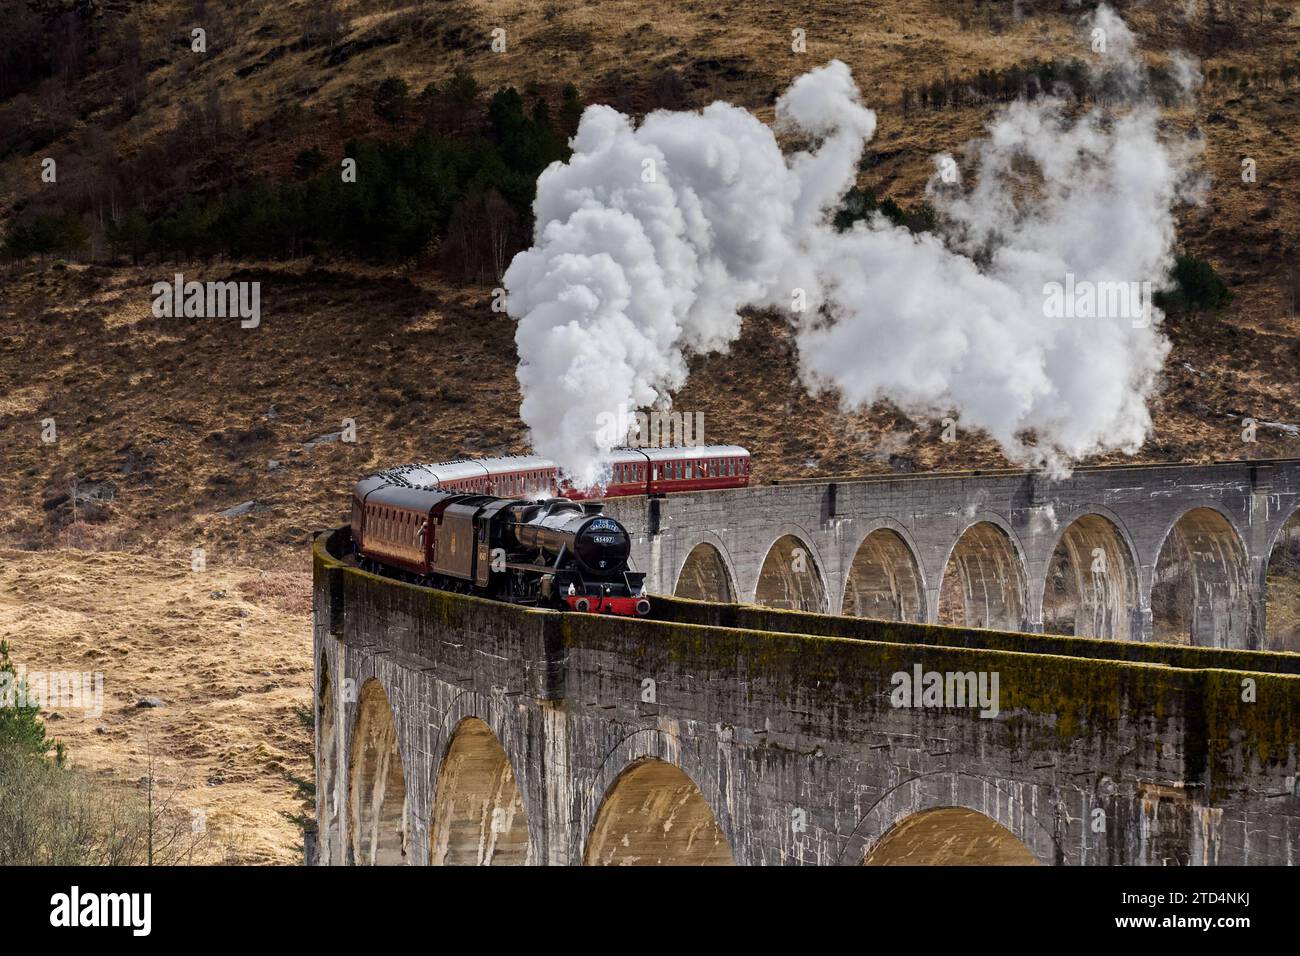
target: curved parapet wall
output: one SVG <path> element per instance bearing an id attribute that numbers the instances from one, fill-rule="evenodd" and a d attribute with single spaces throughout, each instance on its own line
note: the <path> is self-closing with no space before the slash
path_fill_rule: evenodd
<path id="1" fill-rule="evenodd" d="M 739 605 L 660 599 L 649 621 L 530 610 L 407 585 L 358 570 L 346 561 L 347 528 L 317 537 L 314 547 L 316 693 L 318 792 L 328 797 L 319 820 L 327 863 L 465 861 L 479 863 L 849 864 L 916 861 L 1087 864 L 1293 863 L 1300 850 L 1300 656 L 890 623 Z M 386 727 L 370 684 L 376 681 L 391 712 L 396 760 L 383 777 L 353 762 Z M 655 815 L 690 821 L 688 837 L 667 839 Z M 474 811 L 453 811 L 454 827 L 430 823 L 475 791 Z M 914 699 L 901 692 L 919 678 Z"/>

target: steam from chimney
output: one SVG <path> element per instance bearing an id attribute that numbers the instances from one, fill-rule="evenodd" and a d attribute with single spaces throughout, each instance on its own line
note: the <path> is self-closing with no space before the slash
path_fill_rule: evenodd
<path id="1" fill-rule="evenodd" d="M 802 379 L 812 390 L 833 389 L 848 408 L 888 399 L 915 416 L 955 415 L 963 429 L 984 429 L 1014 461 L 1061 470 L 1078 457 L 1113 449 L 1135 452 L 1152 428 L 1147 402 L 1168 349 L 1158 310 L 1107 317 L 1058 316 L 1044 304 L 1051 283 L 1164 283 L 1173 256 L 1175 205 L 1189 193 L 1194 148 L 1165 141 L 1133 36 L 1115 14 L 1103 5 L 1087 24 L 1092 39 L 1100 29 L 1106 48 L 1098 65 L 1126 98 L 1125 109 L 1071 115 L 1057 97 L 1013 103 L 994 119 L 985 138 L 966 147 L 977 176 L 969 191 L 932 177 L 928 192 L 943 233 L 915 235 L 879 216 L 840 234 L 829 218 L 855 180 L 858 160 L 876 125 L 844 63 L 835 60 L 798 78 L 777 102 L 777 128 L 812 144 L 785 156 L 773 132 L 745 110 L 718 101 L 697 113 L 652 112 L 639 127 L 608 106 L 591 106 L 583 114 L 569 163 L 551 165 L 538 180 L 534 246 L 516 256 L 505 276 L 508 310 L 516 319 L 524 418 L 538 453 L 556 459 L 579 484 L 598 480 L 604 455 L 618 439 L 601 431 L 602 416 L 617 409 L 665 405 L 686 379 L 686 355 L 726 349 L 737 338 L 743 308 L 777 308 L 790 313 L 796 330 Z M 1182 60 L 1177 75 L 1196 76 Z"/>

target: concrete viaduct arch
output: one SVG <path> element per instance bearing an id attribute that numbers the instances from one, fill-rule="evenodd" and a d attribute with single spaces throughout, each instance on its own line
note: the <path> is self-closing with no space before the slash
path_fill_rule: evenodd
<path id="1" fill-rule="evenodd" d="M 984 627 L 1011 630 L 1024 630 L 1031 617 L 1030 589 L 1026 577 L 1027 562 L 1024 547 L 1011 524 L 1002 516 L 993 512 L 982 512 L 971 516 L 958 533 L 946 555 L 935 602 L 934 622 L 947 625 Z"/>
<path id="2" fill-rule="evenodd" d="M 399 737 L 394 716 L 387 693 L 379 680 L 372 678 L 363 685 L 358 703 L 349 764 L 350 847 L 353 862 L 366 865 L 392 865 L 409 863 L 409 809 L 405 774 L 398 745 Z"/>
<path id="3" fill-rule="evenodd" d="M 429 862 L 434 865 L 525 865 L 530 862 L 530 841 L 526 812 L 509 758 L 497 737 L 484 721 L 476 717 L 466 717 L 458 723 L 448 743 L 434 788 L 434 804 L 431 812 Z"/>
<path id="4" fill-rule="evenodd" d="M 921 622 L 926 620 L 928 607 L 926 579 L 915 540 L 903 524 L 893 519 L 883 517 L 865 521 L 861 536 L 849 552 L 838 613 L 880 619 Z"/>
<path id="5" fill-rule="evenodd" d="M 728 557 L 725 544 L 713 534 L 705 533 L 700 536 L 701 540 L 686 552 L 676 571 L 672 592 L 675 596 L 696 600 L 732 602 L 738 598 L 734 572 Z"/>
<path id="6" fill-rule="evenodd" d="M 1300 504 L 1288 514 L 1281 515 L 1276 528 L 1268 538 L 1267 558 L 1262 561 L 1258 570 L 1255 585 L 1262 592 L 1266 609 L 1265 620 L 1268 625 L 1265 636 L 1265 648 L 1270 649 L 1300 652 L 1300 597 L 1292 585 L 1300 565 Z M 1270 575 L 1276 575 L 1276 580 L 1271 580 Z"/>
<path id="7" fill-rule="evenodd" d="M 1239 648 L 1251 646 L 1252 614 L 1249 585 L 1250 571 L 1245 539 L 1229 513 L 1214 502 L 1198 501 L 1178 515 L 1160 540 L 1148 590 L 1155 639 L 1176 643 Z"/>
<path id="8" fill-rule="evenodd" d="M 1036 578 L 1041 580 L 1040 619 L 1045 632 L 1130 640 L 1144 632 L 1144 592 L 1139 581 L 1139 558 L 1131 535 L 1120 517 L 1107 508 L 1095 507 L 1087 513 L 1079 515 L 1063 526 L 1051 547 L 1048 565 L 1030 579 L 1031 589 Z"/>
<path id="9" fill-rule="evenodd" d="M 942 839 L 958 844 L 956 856 L 965 864 L 1050 865 L 1058 862 L 1059 852 L 1051 829 L 1035 814 L 1036 793 L 1019 788 L 1009 789 L 976 774 L 941 772 L 911 778 L 886 791 L 861 819 L 846 842 L 839 862 L 848 866 L 872 862 L 876 865 L 907 864 L 909 853 L 896 850 L 890 859 L 879 852 L 900 827 L 946 810 L 960 810 L 972 817 L 949 819 Z M 930 841 L 914 837 L 910 849 L 925 852 Z M 998 838 L 998 831 L 1006 834 L 1014 846 Z M 980 847 L 980 842 L 992 842 L 993 846 Z M 953 836 L 965 830 L 965 838 Z"/>

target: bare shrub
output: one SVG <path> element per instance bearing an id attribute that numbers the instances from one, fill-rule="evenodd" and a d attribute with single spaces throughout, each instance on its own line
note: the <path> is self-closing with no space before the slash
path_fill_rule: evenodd
<path id="1" fill-rule="evenodd" d="M 270 572 L 264 571 L 239 583 L 238 589 L 255 603 L 269 605 L 286 612 L 303 614 L 310 613 L 312 606 L 312 595 L 310 574 L 294 572 Z"/>
<path id="2" fill-rule="evenodd" d="M 174 791 L 160 795 L 152 771 L 138 790 L 118 784 L 106 786 L 83 771 L 61 767 L 46 759 L 10 749 L 0 750 L 0 866 L 25 865 L 62 866 L 200 863 L 206 860 L 206 828 L 196 828 L 191 814 L 176 804 Z"/>

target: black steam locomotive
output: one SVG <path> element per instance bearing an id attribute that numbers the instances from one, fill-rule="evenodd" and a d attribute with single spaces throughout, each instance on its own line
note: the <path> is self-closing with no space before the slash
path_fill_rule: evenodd
<path id="1" fill-rule="evenodd" d="M 633 616 L 648 614 L 650 605 L 643 588 L 644 574 L 628 570 L 631 542 L 626 530 L 618 521 L 601 513 L 602 504 L 558 498 L 530 501 L 423 486 L 414 481 L 420 466 L 404 466 L 364 478 L 353 488 L 352 533 L 356 560 L 366 570 L 396 575 L 411 582 L 531 606 Z"/>

